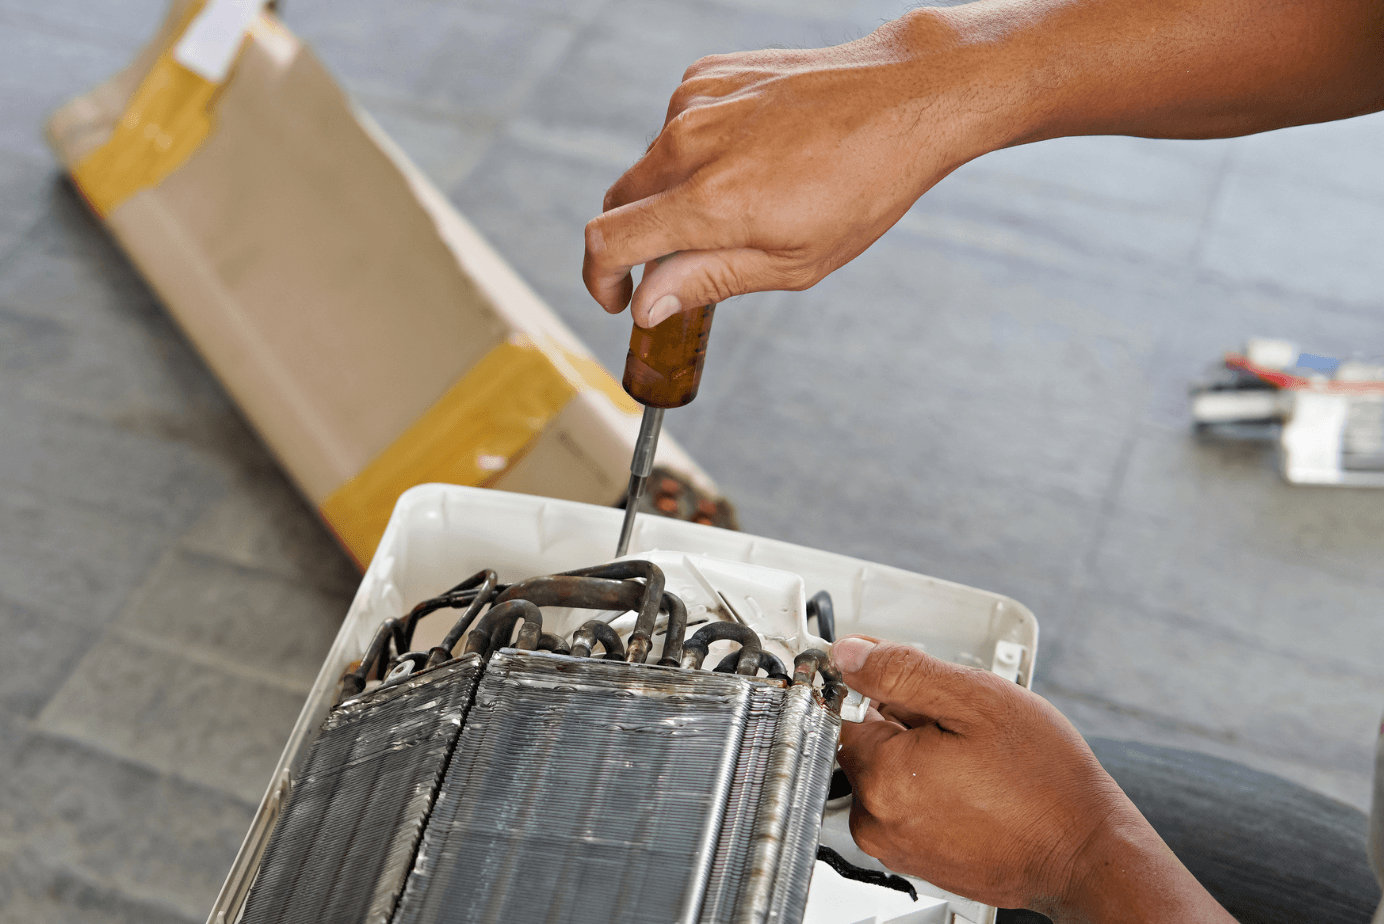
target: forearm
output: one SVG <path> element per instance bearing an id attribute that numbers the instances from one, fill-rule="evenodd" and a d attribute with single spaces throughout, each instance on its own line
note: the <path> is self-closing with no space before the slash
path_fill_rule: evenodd
<path id="1" fill-rule="evenodd" d="M 1384 110 L 1384 3 L 1379 0 L 981 0 L 954 8 L 914 11 L 902 22 L 935 68 L 941 43 L 959 109 L 975 121 L 979 150 L 1067 135 L 1120 134 L 1174 138 L 1226 137 Z"/>
<path id="2" fill-rule="evenodd" d="M 1084 854 L 1068 895 L 1035 904 L 1058 924 L 1167 924 L 1234 924 L 1234 920 L 1176 858 L 1150 826 L 1141 821 L 1105 830 Z"/>

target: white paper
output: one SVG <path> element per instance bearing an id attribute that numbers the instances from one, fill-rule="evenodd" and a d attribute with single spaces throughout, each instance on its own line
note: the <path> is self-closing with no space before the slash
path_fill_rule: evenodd
<path id="1" fill-rule="evenodd" d="M 214 83 L 224 83 L 247 31 L 265 5 L 265 0 L 210 0 L 192 22 L 174 48 L 174 59 L 183 66 Z"/>

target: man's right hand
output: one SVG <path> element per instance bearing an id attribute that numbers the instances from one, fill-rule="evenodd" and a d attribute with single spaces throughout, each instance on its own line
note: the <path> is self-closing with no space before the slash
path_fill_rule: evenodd
<path id="1" fill-rule="evenodd" d="M 665 125 L 647 152 L 607 193 L 603 214 L 587 223 L 584 280 L 593 297 L 610 313 L 630 305 L 635 322 L 650 328 L 669 314 L 753 291 L 807 288 L 866 249 L 907 211 L 919 196 L 956 167 L 999 142 L 979 131 L 974 102 L 954 95 L 966 63 L 956 59 L 956 33 L 935 10 L 919 10 L 856 41 L 823 49 L 759 51 L 706 57 L 690 66 L 669 104 Z M 646 263 L 644 278 L 636 292 L 629 271 Z"/>
<path id="2" fill-rule="evenodd" d="M 1073 134 L 1124 134 L 1182 138 L 1221 137 L 1384 109 L 1384 6 L 1377 0 L 1298 0 L 1266 4 L 1252 0 L 980 0 L 940 9 L 917 9 L 856 41 L 824 49 L 756 51 L 703 58 L 692 65 L 671 98 L 664 126 L 648 151 L 607 193 L 603 214 L 588 222 L 583 276 L 589 292 L 609 313 L 631 306 L 635 322 L 648 328 L 666 315 L 753 291 L 807 288 L 862 252 L 900 218 L 919 196 L 963 163 L 999 147 Z M 630 273 L 639 264 L 647 267 L 637 291 Z"/>
<path id="3" fill-rule="evenodd" d="M 859 846 L 894 870 L 914 875 L 955 893 L 996 906 L 1030 908 L 1069 922 L 1233 921 L 1175 857 L 1103 768 L 1073 726 L 1045 699 L 994 674 L 941 661 L 911 646 L 847 637 L 834 645 L 832 656 L 850 686 L 875 701 L 864 724 L 843 726 L 839 760 L 855 790 L 850 829 Z"/>

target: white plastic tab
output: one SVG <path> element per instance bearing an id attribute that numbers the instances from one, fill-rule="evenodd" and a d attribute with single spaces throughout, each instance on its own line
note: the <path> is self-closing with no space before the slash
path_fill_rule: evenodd
<path id="1" fill-rule="evenodd" d="M 848 688 L 847 695 L 841 705 L 840 716 L 843 722 L 860 723 L 864 721 L 870 704 L 870 700 L 857 691 Z"/>
<path id="2" fill-rule="evenodd" d="M 1011 641 L 1001 640 L 996 643 L 991 671 L 1009 681 L 1017 681 L 1026 647 Z"/>

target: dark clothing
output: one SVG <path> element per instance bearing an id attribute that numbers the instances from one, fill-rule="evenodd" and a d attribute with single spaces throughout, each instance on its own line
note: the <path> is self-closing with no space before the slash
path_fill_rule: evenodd
<path id="1" fill-rule="evenodd" d="M 1380 899 L 1380 889 L 1370 868 L 1366 850 L 1367 818 L 1361 811 L 1294 783 L 1223 759 L 1187 751 L 1132 742 L 1093 738 L 1089 743 L 1100 761 L 1188 869 L 1241 924 L 1369 924 Z M 1048 919 L 1033 912 L 1001 910 L 997 924 L 1040 924 Z"/>

